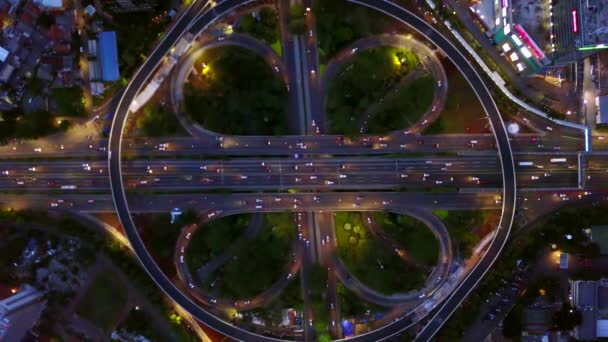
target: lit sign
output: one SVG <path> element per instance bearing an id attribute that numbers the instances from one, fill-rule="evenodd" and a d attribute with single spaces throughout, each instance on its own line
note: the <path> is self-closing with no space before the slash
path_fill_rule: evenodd
<path id="1" fill-rule="evenodd" d="M 586 50 L 590 50 L 603 49 L 608 48 L 608 46 L 604 44 L 599 44 L 595 46 L 588 46 L 579 48 L 578 50 L 582 51 Z"/>
<path id="2" fill-rule="evenodd" d="M 522 41 L 515 35 L 512 35 L 511 37 L 514 42 L 515 42 L 517 46 L 521 46 L 522 45 Z"/>
<path id="3" fill-rule="evenodd" d="M 576 16 L 577 12 L 576 10 L 572 10 L 572 14 L 573 28 L 573 32 L 576 33 L 578 32 L 577 20 Z"/>
<path id="4" fill-rule="evenodd" d="M 528 48 L 524 46 L 524 47 L 521 48 L 521 51 L 523 55 L 527 58 L 530 58 L 532 55 Z"/>

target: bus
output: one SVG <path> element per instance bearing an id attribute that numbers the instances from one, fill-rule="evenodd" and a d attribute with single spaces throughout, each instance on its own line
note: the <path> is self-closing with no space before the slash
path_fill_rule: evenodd
<path id="1" fill-rule="evenodd" d="M 555 163 L 562 163 L 567 161 L 566 158 L 552 158 L 551 157 L 550 162 Z"/>
<path id="2" fill-rule="evenodd" d="M 522 161 L 517 164 L 520 166 L 532 166 L 534 165 L 533 162 L 527 161 Z"/>

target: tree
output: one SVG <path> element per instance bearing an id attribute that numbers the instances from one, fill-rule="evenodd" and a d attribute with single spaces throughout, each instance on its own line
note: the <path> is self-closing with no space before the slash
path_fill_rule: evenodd
<path id="1" fill-rule="evenodd" d="M 303 18 L 295 18 L 297 19 L 292 19 L 289 23 L 289 32 L 295 35 L 301 35 L 305 33 L 306 31 L 306 24 Z"/>
<path id="2" fill-rule="evenodd" d="M 559 311 L 555 312 L 553 318 L 553 324 L 561 331 L 568 331 L 579 325 L 582 321 L 582 316 L 579 310 L 573 307 L 568 303 L 564 303 Z"/>
<path id="3" fill-rule="evenodd" d="M 47 12 L 42 12 L 38 17 L 36 21 L 36 24 L 44 28 L 45 29 L 49 29 L 55 22 L 55 21 L 54 17 Z"/>

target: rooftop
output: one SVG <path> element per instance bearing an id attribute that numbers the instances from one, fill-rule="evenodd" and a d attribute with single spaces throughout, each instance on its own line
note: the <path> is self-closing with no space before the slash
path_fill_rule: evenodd
<path id="1" fill-rule="evenodd" d="M 604 0 L 579 0 L 580 6 L 580 13 L 578 15 L 580 23 L 580 33 L 581 47 L 593 47 L 602 44 L 608 44 L 608 3 Z"/>

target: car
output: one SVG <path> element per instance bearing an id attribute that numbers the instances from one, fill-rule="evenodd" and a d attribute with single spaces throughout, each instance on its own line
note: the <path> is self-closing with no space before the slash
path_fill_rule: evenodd
<path id="1" fill-rule="evenodd" d="M 442 81 L 437 81 L 437 86 L 440 87 L 442 86 Z"/>
<path id="2" fill-rule="evenodd" d="M 420 145 L 424 144 L 424 140 L 423 139 L 419 139 L 418 142 L 419 146 Z"/>
<path id="3" fill-rule="evenodd" d="M 189 282 L 191 283 L 188 284 L 190 288 L 194 288 L 195 287 L 193 283 Z"/>
<path id="4" fill-rule="evenodd" d="M 311 30 L 309 30 L 309 37 L 313 38 L 311 37 L 313 37 L 313 31 Z"/>
<path id="5" fill-rule="evenodd" d="M 291 274 L 293 273 L 288 273 L 287 278 L 287 279 L 291 279 L 293 275 Z"/>
<path id="6" fill-rule="evenodd" d="M 40 148 L 35 148 L 34 150 L 35 152 L 39 152 L 39 153 L 43 150 Z"/>
<path id="7" fill-rule="evenodd" d="M 28 168 L 29 171 L 34 172 L 37 170 L 36 167 L 32 167 Z"/>
<path id="8" fill-rule="evenodd" d="M 426 297 L 426 294 L 425 293 L 421 293 L 418 297 L 420 299 L 422 299 Z"/>
<path id="9" fill-rule="evenodd" d="M 210 298 L 210 302 L 215 304 L 217 301 L 215 298 Z"/>
<path id="10" fill-rule="evenodd" d="M 382 204 L 385 205 L 386 205 L 390 204 L 390 201 L 383 201 Z"/>
<path id="11" fill-rule="evenodd" d="M 347 178 L 347 175 L 345 174 L 340 174 L 339 177 L 340 178 L 342 179 Z"/>
<path id="12" fill-rule="evenodd" d="M 190 231 L 188 234 L 187 232 L 186 239 L 190 239 L 191 235 Z"/>
<path id="13" fill-rule="evenodd" d="M 279 70 L 278 66 L 274 66 L 275 73 L 276 71 L 278 74 Z"/>
<path id="14" fill-rule="evenodd" d="M 240 178 L 243 179 L 248 179 L 248 176 L 245 175 L 241 175 Z"/>

